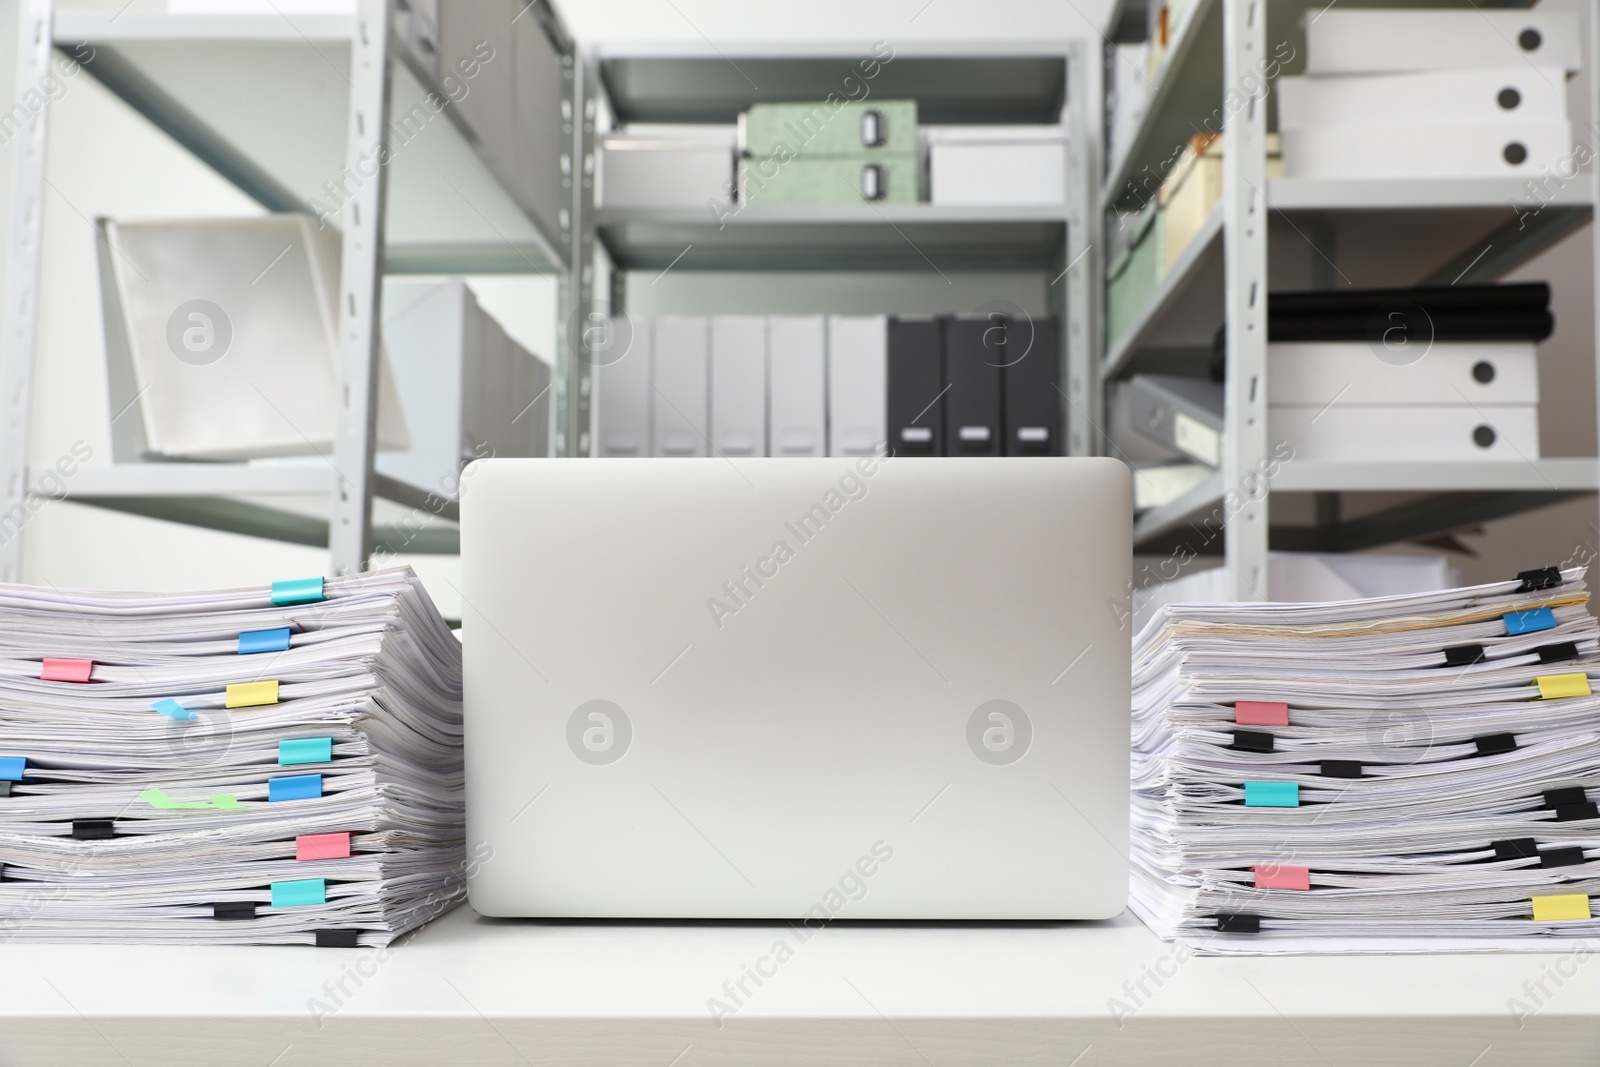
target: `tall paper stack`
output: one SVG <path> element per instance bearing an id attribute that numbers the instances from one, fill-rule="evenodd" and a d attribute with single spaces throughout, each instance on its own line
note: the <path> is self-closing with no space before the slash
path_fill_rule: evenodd
<path id="1" fill-rule="evenodd" d="M 1515 580 L 1446 591 L 1319 604 L 1168 604 L 1135 638 L 1131 906 L 1159 934 L 1213 953 L 1318 952 L 1540 946 L 1600 932 L 1590 904 L 1600 889 L 1600 698 L 1592 694 L 1591 675 L 1600 676 L 1600 630 L 1588 610 L 1583 568 L 1526 571 Z"/>
<path id="2" fill-rule="evenodd" d="M 461 901 L 472 862 L 464 843 L 460 645 L 409 568 L 334 579 L 295 580 L 261 588 L 164 596 L 0 586 L 0 936 L 34 940 L 257 944 L 382 945 Z"/>

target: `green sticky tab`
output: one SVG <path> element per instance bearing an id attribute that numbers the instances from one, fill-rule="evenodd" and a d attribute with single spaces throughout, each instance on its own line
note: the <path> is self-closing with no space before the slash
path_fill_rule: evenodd
<path id="1" fill-rule="evenodd" d="M 153 807 L 160 809 L 204 809 L 212 806 L 210 801 L 204 800 L 199 801 L 181 802 L 174 800 L 168 796 L 160 788 L 152 788 L 141 792 L 139 796 Z"/>
<path id="2" fill-rule="evenodd" d="M 309 764 L 330 762 L 332 758 L 332 738 L 311 738 L 286 740 L 280 741 L 278 761 L 280 765 Z"/>
<path id="3" fill-rule="evenodd" d="M 324 579 L 320 576 L 313 578 L 294 579 L 272 582 L 271 587 L 271 602 L 275 605 L 290 605 L 317 602 L 325 600 Z"/>
<path id="4" fill-rule="evenodd" d="M 321 878 L 271 882 L 271 906 L 275 908 L 321 904 L 326 904 L 326 880 Z"/>
<path id="5" fill-rule="evenodd" d="M 1245 806 L 1299 807 L 1298 784 L 1278 782 L 1244 782 Z"/>
<path id="6" fill-rule="evenodd" d="M 236 797 L 230 794 L 210 794 L 209 800 L 212 807 L 218 809 L 237 809 L 242 807 L 242 804 L 238 801 Z"/>

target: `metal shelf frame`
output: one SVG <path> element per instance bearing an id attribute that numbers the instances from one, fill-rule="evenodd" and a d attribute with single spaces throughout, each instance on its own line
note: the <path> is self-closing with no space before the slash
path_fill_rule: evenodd
<path id="1" fill-rule="evenodd" d="M 1100 262 L 1090 251 L 1099 243 L 1099 212 L 1095 204 L 1098 143 L 1092 133 L 1100 74 L 1098 49 L 1082 41 L 996 41 L 897 44 L 874 85 L 874 96 L 918 98 L 920 120 L 953 123 L 1040 123 L 1063 126 L 1067 141 L 1067 186 L 1061 207 L 948 206 L 929 203 L 825 206 L 749 206 L 719 218 L 705 208 L 598 208 L 594 214 L 598 245 L 614 266 L 609 306 L 613 314 L 626 311 L 624 271 L 829 270 L 941 271 L 1034 270 L 1046 276 L 1051 309 L 1062 321 L 1062 422 L 1068 453 L 1084 453 L 1091 447 L 1099 319 L 1068 312 L 1095 299 Z M 629 42 L 597 42 L 585 53 L 589 71 L 617 122 L 731 123 L 751 102 L 821 98 L 876 44 L 865 40 L 856 48 L 835 41 L 723 42 L 714 47 L 687 42 Z M 682 256 L 692 246 L 692 262 Z"/>
<path id="2" fill-rule="evenodd" d="M 1600 168 L 1592 167 L 1550 197 L 1536 215 L 1514 210 L 1525 190 L 1522 179 L 1374 180 L 1266 179 L 1270 83 L 1257 76 L 1272 40 L 1297 34 L 1310 0 L 1191 0 L 1151 85 L 1141 122 L 1098 178 L 1093 201 L 1099 216 L 1140 204 L 1140 176 L 1158 175 L 1198 124 L 1220 114 L 1226 138 L 1221 202 L 1123 335 L 1094 350 L 1099 413 L 1107 410 L 1106 384 L 1150 366 L 1170 371 L 1175 360 L 1195 366 L 1217 326 L 1227 325 L 1224 447 L 1222 469 L 1178 499 L 1135 518 L 1136 552 L 1225 552 L 1230 595 L 1237 600 L 1267 599 L 1267 548 L 1347 552 L 1430 536 L 1600 489 L 1600 462 L 1591 458 L 1554 458 L 1512 463 L 1341 463 L 1292 460 L 1280 465 L 1269 482 L 1258 474 L 1271 451 L 1267 433 L 1266 309 L 1269 227 L 1283 224 L 1312 235 L 1373 220 L 1434 219 L 1436 227 L 1463 223 L 1456 247 L 1429 247 L 1430 259 L 1406 260 L 1420 285 L 1492 282 L 1595 218 L 1600 199 Z M 1314 526 L 1270 526 L 1270 493 L 1316 493 L 1318 521 Z M 1592 5 L 1585 10 L 1591 117 L 1600 114 L 1600 15 Z M 1339 502 L 1343 493 L 1406 493 L 1388 510 L 1341 522 Z M 1142 18 L 1135 0 L 1116 0 L 1107 23 L 1105 42 L 1137 40 Z M 1088 323 L 1101 315 L 1104 285 L 1074 315 Z M 1089 133 L 1103 143 L 1105 116 L 1101 107 Z M 1425 6 L 1467 6 L 1436 0 Z M 1160 178 L 1145 181 L 1152 196 Z"/>
<path id="3" fill-rule="evenodd" d="M 389 165 L 384 165 L 338 209 L 343 238 L 338 325 L 340 394 L 333 455 L 320 464 L 123 462 L 82 468 L 70 490 L 73 501 L 210 528 L 330 548 L 329 574 L 364 570 L 376 550 L 451 554 L 459 551 L 459 531 L 449 525 L 374 526 L 373 501 L 382 499 L 451 523 L 459 512 L 413 487 L 375 473 L 376 393 L 383 274 L 557 271 L 562 332 L 556 355 L 556 453 L 582 455 L 589 451 L 588 365 L 575 355 L 580 315 L 593 283 L 594 87 L 583 78 L 575 46 L 548 4 L 533 14 L 565 61 L 562 140 L 549 148 L 563 157 L 567 195 L 559 225 L 522 208 L 527 238 L 388 247 Z M 181 145 L 269 211 L 307 211 L 313 207 L 276 177 L 265 160 L 252 156 L 149 77 L 124 51 L 141 46 L 183 44 L 199 48 L 247 43 L 350 51 L 343 163 L 354 172 L 388 145 L 390 104 L 398 71 L 449 98 L 399 41 L 395 23 L 397 0 L 359 0 L 356 17 L 194 16 L 54 10 L 53 0 L 23 0 L 19 14 L 17 98 L 42 82 L 54 47 L 90 43 L 96 52 L 84 68 Z M 46 492 L 28 458 L 40 262 L 47 108 L 31 117 L 14 144 L 4 332 L 0 337 L 0 517 L 21 516 L 0 541 L 0 581 L 20 581 L 25 517 Z M 442 109 L 495 183 L 510 188 L 483 141 L 455 107 Z M 307 496 L 328 500 L 326 519 L 259 501 Z"/>

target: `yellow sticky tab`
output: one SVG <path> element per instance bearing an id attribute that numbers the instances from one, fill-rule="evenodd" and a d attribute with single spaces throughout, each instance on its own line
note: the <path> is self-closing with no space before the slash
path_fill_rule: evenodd
<path id="1" fill-rule="evenodd" d="M 1580 673 L 1541 676 L 1536 679 L 1542 699 L 1591 695 L 1591 688 L 1586 673 Z"/>
<path id="2" fill-rule="evenodd" d="M 1536 896 L 1532 899 L 1534 921 L 1590 920 L 1591 916 L 1589 896 L 1581 894 L 1567 895 Z"/>
<path id="3" fill-rule="evenodd" d="M 228 709 L 275 704 L 279 701 L 279 682 L 275 680 L 231 684 L 227 686 L 225 704 Z"/>

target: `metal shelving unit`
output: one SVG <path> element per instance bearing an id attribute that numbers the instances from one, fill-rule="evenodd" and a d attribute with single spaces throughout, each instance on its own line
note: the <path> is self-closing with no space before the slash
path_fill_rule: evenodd
<path id="1" fill-rule="evenodd" d="M 751 205 L 719 219 L 705 208 L 599 208 L 594 216 L 599 241 L 615 270 L 609 307 L 618 312 L 628 307 L 624 271 L 826 271 L 830 270 L 935 271 L 1036 270 L 1046 277 L 1051 310 L 1063 319 L 1063 406 L 1069 446 L 1079 451 L 1089 441 L 1087 388 L 1094 338 L 1066 315 L 1067 306 L 1090 299 L 1098 214 L 1092 207 L 1094 154 L 1086 131 L 1099 62 L 1095 50 L 1080 42 L 982 41 L 964 45 L 895 43 L 892 61 L 885 62 L 870 86 L 873 99 L 917 99 L 920 122 L 938 124 L 995 123 L 1064 125 L 1069 140 L 1067 189 L 1060 207 L 948 206 L 929 203 L 800 207 Z M 696 44 L 616 41 L 597 44 L 587 61 L 618 125 L 633 123 L 732 123 L 751 103 L 825 99 L 880 42 L 775 42 Z"/>
<path id="2" fill-rule="evenodd" d="M 1343 250 L 1382 248 L 1383 260 L 1363 273 L 1364 286 L 1492 282 L 1593 219 L 1600 200 L 1600 173 L 1593 167 L 1549 197 L 1536 215 L 1510 209 L 1525 194 L 1524 179 L 1386 180 L 1266 179 L 1269 84 L 1257 74 L 1277 43 L 1304 55 L 1303 19 L 1326 5 L 1300 0 L 1191 0 L 1170 37 L 1138 125 L 1104 173 L 1093 201 L 1101 219 L 1140 206 L 1154 195 L 1166 167 L 1196 130 L 1221 128 L 1226 135 L 1221 201 L 1124 333 L 1096 353 L 1095 369 L 1100 412 L 1105 412 L 1107 384 L 1144 370 L 1201 369 L 1217 328 L 1227 326 L 1224 448 L 1222 470 L 1174 501 L 1136 517 L 1136 552 L 1224 551 L 1234 599 L 1265 599 L 1267 547 L 1345 552 L 1427 536 L 1591 492 L 1600 486 L 1600 463 L 1589 457 L 1495 463 L 1381 463 L 1287 462 L 1271 480 L 1270 494 L 1311 494 L 1310 525 L 1271 524 L 1268 497 L 1238 491 L 1267 453 L 1266 293 L 1269 287 L 1269 234 L 1289 228 L 1315 250 L 1308 270 L 1317 289 L 1346 283 L 1337 263 Z M 1106 27 L 1107 42 L 1143 40 L 1143 4 L 1117 0 Z M 1591 90 L 1600 49 L 1592 6 L 1585 45 Z M 1080 308 L 1075 315 L 1092 319 L 1102 313 L 1104 290 Z M 1103 108 L 1092 130 L 1103 139 Z M 1600 100 L 1590 99 L 1591 115 L 1600 115 Z M 1373 494 L 1393 495 L 1375 506 Z"/>
<path id="3" fill-rule="evenodd" d="M 329 211 L 343 235 L 340 293 L 341 389 L 334 454 L 319 464 L 148 462 L 120 453 L 110 465 L 84 467 L 71 485 L 73 501 L 215 529 L 331 548 L 330 574 L 362 569 L 376 547 L 447 555 L 459 550 L 455 505 L 438 506 L 425 492 L 374 473 L 380 279 L 386 273 L 556 275 L 564 330 L 555 357 L 556 454 L 585 454 L 589 446 L 587 365 L 574 354 L 577 326 L 593 280 L 593 100 L 570 38 L 548 4 L 528 15 L 562 59 L 564 86 L 554 141 L 543 149 L 564 159 L 560 217 L 545 219 L 514 196 L 512 176 L 453 104 L 428 148 L 410 150 L 390 119 L 406 128 L 426 95 L 452 96 L 399 40 L 395 0 L 360 0 L 357 17 L 205 16 L 54 10 L 50 0 L 24 0 L 19 34 L 18 97 L 40 82 L 55 47 L 93 46 L 84 70 L 268 211 Z M 0 515 L 27 503 L 44 469 L 28 465 L 28 427 L 38 281 L 46 110 L 32 117 L 15 144 L 6 327 L 0 354 Z M 329 181 L 362 167 L 383 142 L 389 161 L 330 209 Z M 0 549 L 0 580 L 19 580 L 22 536 L 12 536 Z M 444 523 L 419 532 L 399 523 L 417 507 Z"/>

